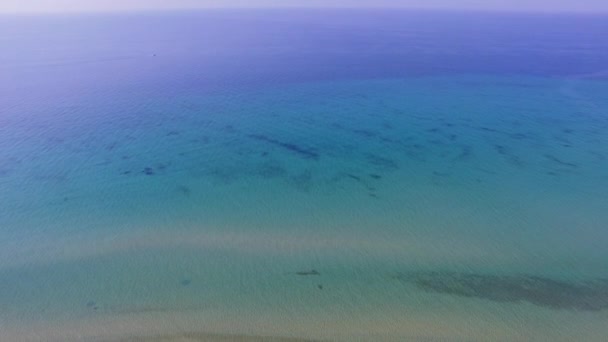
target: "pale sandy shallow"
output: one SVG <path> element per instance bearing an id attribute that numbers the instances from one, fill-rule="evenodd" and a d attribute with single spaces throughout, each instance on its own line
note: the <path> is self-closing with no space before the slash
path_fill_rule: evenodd
<path id="1" fill-rule="evenodd" d="M 512 314 L 507 316 L 497 315 L 496 311 L 482 302 L 470 302 L 456 298 L 455 304 L 463 309 L 460 313 L 428 309 L 387 308 L 363 317 L 351 316 L 314 315 L 295 318 L 260 310 L 258 314 L 247 312 L 238 313 L 238 307 L 229 310 L 189 311 L 144 312 L 129 314 L 113 314 L 90 318 L 76 318 L 69 320 L 8 323 L 0 331 L 0 341 L 19 342 L 128 342 L 259 341 L 467 341 L 604 341 L 608 333 L 608 312 L 587 313 L 538 309 L 530 306 L 511 306 Z"/>
<path id="2" fill-rule="evenodd" d="M 294 338 L 259 336 L 229 335 L 222 335 L 198 333 L 186 333 L 182 334 L 162 336 L 148 336 L 132 337 L 108 340 L 104 341 L 111 342 L 304 342 L 313 341 L 313 340 Z"/>
<path id="3" fill-rule="evenodd" d="M 193 248 L 210 251 L 217 250 L 255 257 L 264 256 L 296 257 L 313 253 L 324 255 L 355 257 L 396 258 L 402 260 L 415 260 L 417 265 L 442 266 L 449 264 L 465 264 L 471 266 L 491 264 L 502 268 L 528 266 L 532 269 L 546 269 L 547 263 L 555 264 L 555 260 L 569 260 L 573 257 L 566 251 L 552 251 L 544 254 L 543 246 L 539 246 L 533 253 L 508 244 L 489 243 L 483 240 L 473 241 L 450 238 L 415 236 L 382 236 L 377 234 L 344 236 L 330 233 L 290 234 L 273 232 L 264 233 L 256 232 L 232 232 L 220 229 L 202 230 L 198 227 L 176 228 L 169 230 L 165 228 L 139 229 L 129 226 L 122 233 L 112 235 L 89 233 L 28 239 L 26 243 L 21 241 L 7 242 L 0 251 L 0 269 L 11 269 L 31 265 L 44 265 L 88 259 L 128 252 L 165 248 Z M 551 255 L 550 261 L 546 262 L 538 255 Z"/>
<path id="4" fill-rule="evenodd" d="M 102 308 L 92 316 L 52 318 L 45 314 L 37 319 L 14 316 L 0 322 L 0 342 L 119 342 L 264 341 L 568 341 L 604 341 L 608 333 L 608 311 L 590 312 L 545 309 L 524 303 L 505 304 L 452 296 L 438 296 L 434 294 L 414 293 L 409 297 L 400 295 L 408 289 L 398 284 L 369 286 L 347 281 L 333 293 L 329 282 L 324 291 L 329 297 L 302 296 L 301 286 L 282 293 L 270 289 L 258 288 L 250 293 L 233 293 L 237 298 L 229 298 L 219 306 L 200 306 L 190 303 L 188 308 L 182 303 L 167 307 L 163 303 L 142 307 L 126 305 L 108 309 Z M 486 257 L 494 256 L 493 264 L 503 265 L 516 262 L 514 253 L 494 253 L 473 244 L 456 248 L 461 254 L 455 253 L 455 246 L 445 243 L 444 248 L 437 248 L 438 244 L 424 244 L 420 239 L 391 241 L 383 238 L 367 239 L 356 237 L 341 238 L 330 235 L 318 236 L 302 235 L 298 237 L 275 233 L 261 235 L 242 233 L 225 234 L 187 230 L 179 233 L 158 230 L 155 235 L 136 231 L 104 238 L 75 236 L 60 242 L 56 240 L 38 243 L 28 259 L 24 250 L 4 250 L 7 256 L 21 252 L 23 257 L 4 260 L 0 268 L 15 268 L 23 265 L 51 266 L 55 263 L 99 257 L 163 247 L 171 250 L 186 247 L 203 250 L 220 249 L 232 256 L 242 254 L 251 259 L 256 256 L 277 255 L 286 258 L 308 253 L 312 250 L 319 255 L 346 255 L 355 262 L 360 258 L 398 256 L 400 260 L 425 260 L 430 264 L 440 264 L 459 254 L 458 261 L 473 264 L 478 260 L 488 261 Z M 79 286 L 69 288 L 68 298 L 78 294 L 72 292 Z M 269 274 L 256 280 L 262 282 L 273 275 Z M 255 306 L 248 305 L 240 300 L 252 300 Z M 121 292 L 111 296 L 125 297 Z M 116 272 L 115 277 L 125 276 Z M 280 303 L 273 307 L 269 303 Z"/>
<path id="5" fill-rule="evenodd" d="M 0 251 L 1 258 L 0 267 L 17 267 L 29 264 L 47 264 L 92 258 L 124 252 L 158 248 L 181 248 L 188 247 L 206 250 L 224 250 L 237 252 L 241 254 L 264 255 L 295 255 L 312 251 L 331 251 L 344 254 L 349 253 L 359 254 L 363 251 L 383 255 L 398 255 L 404 257 L 424 256 L 428 259 L 443 260 L 449 258 L 463 260 L 486 260 L 491 257 L 498 262 L 508 262 L 513 256 L 504 251 L 502 255 L 493 250 L 492 256 L 488 250 L 472 243 L 456 246 L 455 241 L 423 241 L 419 238 L 405 239 L 390 239 L 367 237 L 343 237 L 326 234 L 291 236 L 283 234 L 233 233 L 218 233 L 214 232 L 198 233 L 192 230 L 182 232 L 168 231 L 152 233 L 146 232 L 131 232 L 113 236 L 100 237 L 94 236 L 74 236 L 63 239 L 47 239 L 39 241 L 29 241 L 27 246 L 15 244 Z M 449 254 L 454 248 L 460 251 L 459 255 Z"/>

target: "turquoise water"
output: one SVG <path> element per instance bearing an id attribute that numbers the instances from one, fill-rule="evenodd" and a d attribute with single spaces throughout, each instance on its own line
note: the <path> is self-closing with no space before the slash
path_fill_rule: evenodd
<path id="1" fill-rule="evenodd" d="M 287 25 L 269 14 L 232 12 L 211 15 L 212 23 L 201 24 L 195 14 L 185 20 L 144 15 L 127 24 L 124 18 L 93 17 L 90 24 L 77 18 L 22 18 L 6 25 L 22 35 L 14 54 L 2 57 L 2 69 L 13 77 L 0 82 L 4 100 L 0 120 L 0 338 L 13 341 L 129 341 L 210 340 L 224 336 L 269 336 L 348 341 L 411 340 L 604 340 L 608 318 L 608 197 L 608 83 L 599 64 L 599 41 L 547 40 L 561 34 L 538 23 L 543 52 L 539 57 L 536 38 L 515 42 L 501 24 L 487 35 L 499 41 L 472 46 L 472 55 L 502 56 L 505 44 L 514 44 L 513 55 L 528 63 L 503 63 L 496 57 L 482 65 L 468 59 L 467 42 L 444 51 L 443 29 L 413 30 L 392 13 L 386 22 L 353 20 L 362 13 L 333 13 L 330 19 L 291 13 L 295 20 Z M 245 29 L 255 27 L 255 40 L 241 32 L 219 30 L 239 19 Z M 199 38 L 182 34 L 194 28 L 212 28 L 222 32 Z M 38 35 L 47 27 L 54 27 L 43 54 Z M 487 19 L 477 17 L 474 24 L 455 23 L 462 35 Z M 165 20 L 176 25 L 170 32 L 146 26 Z M 580 30 L 597 33 L 603 26 L 590 19 Z M 499 23 L 532 22 L 538 18 L 505 18 Z M 373 38 L 363 35 L 370 26 L 384 34 Z M 317 59 L 302 61 L 295 56 L 317 52 Z M 298 30 L 320 24 L 312 37 Z M 396 47 L 389 44 L 407 35 L 415 37 Z M 293 29 L 274 36 L 277 24 Z M 38 25 L 26 33 L 20 20 Z M 427 14 L 437 24 L 444 17 Z M 298 42 L 290 42 L 291 35 L 304 37 Z M 587 62 L 563 66 L 578 58 Z M 117 43 L 121 28 L 126 42 Z M 364 52 L 373 41 L 376 51 Z M 84 34 L 71 31 L 82 25 Z M 344 66 L 334 59 L 343 55 Z"/>

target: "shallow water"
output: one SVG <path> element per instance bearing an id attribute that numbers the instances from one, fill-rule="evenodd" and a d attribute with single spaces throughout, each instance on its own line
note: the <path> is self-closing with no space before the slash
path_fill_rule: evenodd
<path id="1" fill-rule="evenodd" d="M 0 40 L 11 49 L 0 57 L 0 310 L 0 339 L 20 341 L 112 341 L 267 340 L 266 336 L 311 340 L 590 340 L 602 340 L 607 333 L 608 223 L 608 79 L 608 46 L 601 38 L 608 29 L 608 21 L 601 17 L 361 11 L 212 11 L 196 13 L 2 17 Z"/>

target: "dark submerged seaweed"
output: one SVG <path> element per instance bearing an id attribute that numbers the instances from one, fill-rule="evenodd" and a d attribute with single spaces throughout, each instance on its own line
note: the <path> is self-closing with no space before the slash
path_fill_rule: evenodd
<path id="1" fill-rule="evenodd" d="M 400 275 L 396 278 L 413 284 L 426 291 L 447 294 L 464 297 L 484 299 L 499 302 L 527 302 L 539 306 L 556 309 L 583 311 L 598 311 L 608 309 L 608 279 L 599 279 L 583 282 L 567 282 L 539 276 L 523 275 L 488 275 L 471 273 L 437 272 L 430 272 L 405 275 Z"/>
<path id="2" fill-rule="evenodd" d="M 313 149 L 309 148 L 305 148 L 301 146 L 291 143 L 284 142 L 264 135 L 256 134 L 250 134 L 249 137 L 256 140 L 266 142 L 290 151 L 295 153 L 305 158 L 317 160 L 321 156 Z"/>

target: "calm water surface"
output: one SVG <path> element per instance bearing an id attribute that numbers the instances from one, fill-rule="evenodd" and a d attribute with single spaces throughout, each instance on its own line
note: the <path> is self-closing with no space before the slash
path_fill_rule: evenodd
<path id="1" fill-rule="evenodd" d="M 215 11 L 202 12 L 0 17 L 0 341 L 267 341 L 247 336 L 277 336 L 276 340 L 423 341 L 603 341 L 608 334 L 608 42 L 608 17 L 587 16 L 379 11 Z"/>

